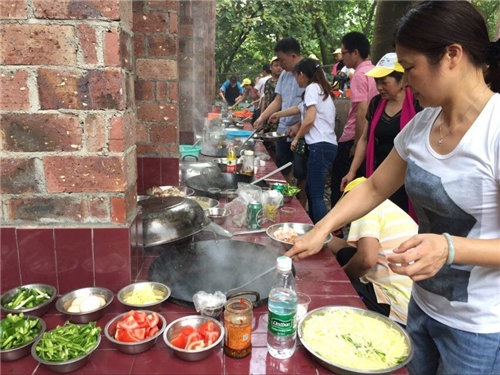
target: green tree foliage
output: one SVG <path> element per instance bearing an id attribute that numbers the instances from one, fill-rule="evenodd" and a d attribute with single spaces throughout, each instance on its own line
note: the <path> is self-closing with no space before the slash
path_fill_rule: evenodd
<path id="1" fill-rule="evenodd" d="M 500 15 L 500 0 L 475 0 L 471 2 L 482 14 L 487 24 L 490 38 L 490 40 L 494 40 L 496 24 L 498 19 Z"/>
<path id="2" fill-rule="evenodd" d="M 324 65 L 333 63 L 332 51 L 340 46 L 340 40 L 342 35 L 350 31 L 359 31 L 364 32 L 371 38 L 373 27 L 375 2 L 371 0 L 342 1 L 320 0 L 217 0 L 216 37 L 216 49 L 215 54 L 218 77 L 218 83 L 222 82 L 230 72 L 254 79 L 263 64 L 270 61 L 274 54 L 274 46 L 279 39 L 288 36 L 292 36 L 300 42 L 303 55 L 315 54 Z"/>

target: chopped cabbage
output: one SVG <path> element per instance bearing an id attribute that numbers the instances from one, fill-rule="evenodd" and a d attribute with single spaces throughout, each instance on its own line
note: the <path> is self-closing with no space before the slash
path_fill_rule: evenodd
<path id="1" fill-rule="evenodd" d="M 325 359 L 337 365 L 362 370 L 377 370 L 390 368 L 402 362 L 407 358 L 409 351 L 405 338 L 399 331 L 382 321 L 355 311 L 348 311 L 339 309 L 311 315 L 303 324 L 302 336 L 308 347 Z"/>
<path id="2" fill-rule="evenodd" d="M 165 293 L 152 287 L 150 284 L 145 284 L 140 287 L 136 287 L 133 291 L 126 294 L 123 299 L 125 302 L 134 305 L 142 305 L 161 301 L 165 297 Z"/>

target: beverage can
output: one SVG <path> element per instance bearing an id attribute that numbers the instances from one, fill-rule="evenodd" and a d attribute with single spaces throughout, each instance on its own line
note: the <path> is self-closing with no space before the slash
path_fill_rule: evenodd
<path id="1" fill-rule="evenodd" d="M 280 192 L 281 192 L 282 198 L 280 202 L 280 206 L 281 208 L 284 204 L 284 200 L 283 199 L 285 191 L 285 185 L 283 184 L 279 184 L 273 184 L 271 188 L 272 190 L 276 190 Z"/>
<path id="2" fill-rule="evenodd" d="M 262 204 L 257 201 L 253 201 L 248 204 L 247 209 L 247 225 L 248 229 L 260 229 L 261 227 L 261 222 Z"/>

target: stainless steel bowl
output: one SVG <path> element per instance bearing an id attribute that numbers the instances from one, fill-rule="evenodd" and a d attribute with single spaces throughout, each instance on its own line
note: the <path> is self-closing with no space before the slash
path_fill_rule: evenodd
<path id="1" fill-rule="evenodd" d="M 98 287 L 86 287 L 88 288 L 83 288 L 72 291 L 60 297 L 56 303 L 56 309 L 63 314 L 73 323 L 82 324 L 98 320 L 103 315 L 106 308 L 112 302 L 114 297 L 112 291 L 106 288 Z M 79 297 L 84 297 L 98 294 L 104 296 L 106 303 L 98 309 L 88 312 L 70 312 L 67 310 L 73 299 Z"/>
<path id="2" fill-rule="evenodd" d="M 177 319 L 169 324 L 163 334 L 163 339 L 168 347 L 173 350 L 174 354 L 181 359 L 188 361 L 198 361 L 203 359 L 210 355 L 214 348 L 219 347 L 224 337 L 224 326 L 217 320 L 209 317 L 196 315 L 192 315 Z M 211 345 L 200 350 L 189 350 L 177 348 L 169 342 L 178 335 L 179 335 L 183 328 L 189 325 L 197 329 L 204 323 L 209 321 L 213 321 L 216 329 L 219 333 L 219 339 Z"/>
<path id="3" fill-rule="evenodd" d="M 146 247 L 164 244 L 188 237 L 199 232 L 210 223 L 202 208 L 193 200 L 180 197 L 152 197 L 137 203 L 142 209 L 144 246 Z"/>
<path id="4" fill-rule="evenodd" d="M 276 231 L 282 228 L 290 228 L 296 232 L 300 237 L 309 231 L 315 226 L 311 224 L 297 223 L 280 223 L 269 226 L 266 230 L 266 233 L 270 238 L 279 243 L 280 243 L 283 248 L 288 249 L 292 247 L 294 243 L 289 243 L 278 239 L 274 236 Z M 324 242 L 324 244 L 328 243 L 333 237 L 330 233 Z"/>
<path id="5" fill-rule="evenodd" d="M 378 313 L 372 311 L 350 306 L 323 306 L 307 313 L 301 321 L 299 322 L 298 333 L 299 338 L 302 344 L 311 354 L 316 361 L 329 370 L 340 375 L 375 375 L 391 374 L 408 363 L 413 357 L 414 351 L 410 337 L 402 327 L 388 318 Z M 387 324 L 388 328 L 394 329 L 404 336 L 404 339 L 409 349 L 408 355 L 404 361 L 390 368 L 377 370 L 364 370 L 347 367 L 332 362 L 323 357 L 310 348 L 310 347 L 303 337 L 304 324 L 313 316 L 322 314 L 328 311 L 338 311 L 338 310 L 355 312 L 361 315 L 377 319 Z"/>
<path id="6" fill-rule="evenodd" d="M 5 304 L 9 302 L 15 295 L 20 287 L 13 288 L 4 293 L 0 298 L 1 302 L 0 306 L 2 310 L 8 313 L 22 313 L 31 315 L 36 316 L 43 316 L 48 310 L 52 302 L 56 297 L 57 293 L 56 288 L 50 285 L 36 283 L 38 284 L 31 284 L 20 286 L 26 288 L 37 288 L 46 291 L 51 297 L 50 299 L 37 306 L 30 308 L 22 309 L 12 309 L 5 307 Z"/>
<path id="7" fill-rule="evenodd" d="M 13 361 L 23 357 L 27 355 L 31 352 L 31 348 L 34 342 L 41 338 L 46 329 L 46 324 L 42 318 L 28 315 L 23 315 L 27 319 L 34 320 L 38 320 L 40 325 L 40 331 L 38 335 L 30 341 L 23 345 L 15 348 L 4 350 L 0 350 L 0 361 Z"/>
<path id="8" fill-rule="evenodd" d="M 207 215 L 211 220 L 217 224 L 221 225 L 224 224 L 227 218 L 231 213 L 229 209 L 214 207 L 216 208 L 211 208 L 205 211 Z"/>
<path id="9" fill-rule="evenodd" d="M 169 288 L 165 285 L 161 283 L 152 281 L 145 281 L 131 284 L 124 287 L 117 293 L 117 297 L 120 303 L 124 304 L 123 305 L 135 308 L 139 308 L 150 307 L 159 305 L 169 298 L 171 292 Z M 161 300 L 154 302 L 142 304 L 141 305 L 125 302 L 124 297 L 129 293 L 134 291 L 148 286 L 149 284 L 153 290 L 157 290 L 164 294 L 164 296 Z"/>
<path id="10" fill-rule="evenodd" d="M 89 360 L 91 355 L 98 347 L 101 341 L 101 335 L 97 335 L 97 342 L 94 348 L 92 349 L 86 354 L 80 357 L 71 360 L 58 362 L 48 361 L 40 358 L 36 352 L 36 347 L 42 338 L 39 339 L 32 345 L 31 350 L 31 354 L 34 359 L 40 363 L 44 365 L 49 369 L 55 372 L 66 373 L 74 371 L 84 366 Z"/>
<path id="11" fill-rule="evenodd" d="M 166 321 L 164 317 L 159 313 L 158 316 L 160 320 L 159 325 L 160 325 L 159 330 L 154 336 L 139 342 L 125 342 L 119 341 L 114 338 L 116 332 L 116 328 L 118 321 L 124 317 L 128 313 L 124 313 L 119 315 L 107 323 L 104 330 L 104 333 L 106 337 L 112 344 L 115 348 L 124 353 L 129 354 L 136 354 L 144 352 L 154 346 L 158 338 L 162 334 L 166 327 Z M 153 311 L 145 310 L 136 310 L 138 311 L 145 312 L 149 314 L 153 313 Z"/>
<path id="12" fill-rule="evenodd" d="M 201 196 L 191 196 L 187 199 L 191 199 L 198 203 L 201 207 L 205 210 L 219 206 L 219 202 L 218 200 L 207 197 Z"/>

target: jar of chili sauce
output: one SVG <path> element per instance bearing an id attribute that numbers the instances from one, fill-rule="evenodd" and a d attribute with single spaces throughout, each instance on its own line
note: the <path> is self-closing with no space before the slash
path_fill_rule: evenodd
<path id="1" fill-rule="evenodd" d="M 224 353 L 230 357 L 237 358 L 242 358 L 250 354 L 252 348 L 251 343 L 251 339 L 253 312 L 252 302 L 245 298 L 231 298 L 226 304 L 224 314 L 225 339 L 224 346 Z"/>

